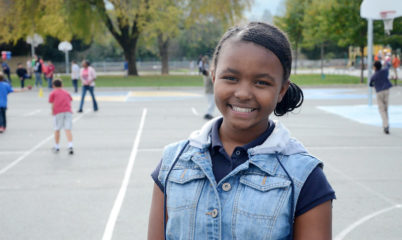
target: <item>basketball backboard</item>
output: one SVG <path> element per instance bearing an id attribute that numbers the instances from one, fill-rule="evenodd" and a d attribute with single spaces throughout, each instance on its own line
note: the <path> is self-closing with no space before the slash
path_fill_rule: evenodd
<path id="1" fill-rule="evenodd" d="M 360 14 L 362 18 L 377 20 L 383 20 L 384 18 L 384 12 L 392 12 L 393 18 L 401 17 L 402 15 L 402 1 L 400 0 L 363 0 L 363 1 L 360 8 Z"/>

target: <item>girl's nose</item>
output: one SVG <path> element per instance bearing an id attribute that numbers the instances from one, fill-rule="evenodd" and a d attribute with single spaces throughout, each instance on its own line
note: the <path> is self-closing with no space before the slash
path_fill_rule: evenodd
<path id="1" fill-rule="evenodd" d="M 247 100 L 251 99 L 252 95 L 252 92 L 249 85 L 250 84 L 244 83 L 240 84 L 238 84 L 238 86 L 235 91 L 234 96 L 240 100 Z"/>

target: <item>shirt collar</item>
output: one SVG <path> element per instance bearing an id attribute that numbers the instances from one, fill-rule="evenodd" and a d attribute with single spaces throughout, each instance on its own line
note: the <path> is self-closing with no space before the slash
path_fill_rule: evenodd
<path id="1" fill-rule="evenodd" d="M 220 127 L 223 121 L 223 118 L 219 118 L 214 124 L 212 128 L 211 135 L 211 148 L 210 146 L 211 155 L 214 155 L 221 148 L 223 148 L 223 145 L 220 139 L 219 132 Z M 274 129 L 275 127 L 275 123 L 271 120 L 269 120 L 269 126 L 262 134 L 252 141 L 240 147 L 242 148 L 247 152 L 248 149 L 258 146 L 265 142 L 266 140 L 270 135 Z"/>

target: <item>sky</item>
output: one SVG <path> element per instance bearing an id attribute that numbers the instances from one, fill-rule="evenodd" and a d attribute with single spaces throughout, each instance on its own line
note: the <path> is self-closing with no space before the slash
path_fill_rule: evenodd
<path id="1" fill-rule="evenodd" d="M 260 18 L 265 10 L 268 9 L 271 13 L 273 15 L 279 15 L 280 13 L 280 9 L 282 9 L 284 5 L 285 0 L 254 0 L 254 2 L 251 7 L 250 11 L 246 12 L 245 14 L 247 18 Z"/>

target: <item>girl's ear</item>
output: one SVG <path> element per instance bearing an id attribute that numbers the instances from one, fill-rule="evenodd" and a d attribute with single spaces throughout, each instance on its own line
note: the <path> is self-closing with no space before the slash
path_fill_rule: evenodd
<path id="1" fill-rule="evenodd" d="M 278 103 L 281 102 L 289 87 L 290 83 L 290 81 L 288 80 L 284 83 L 283 83 L 279 94 L 278 97 Z"/>

